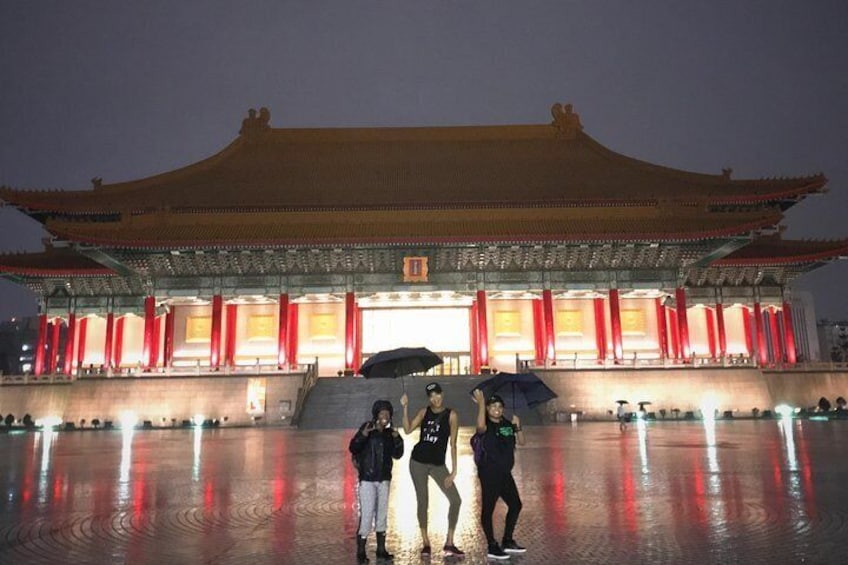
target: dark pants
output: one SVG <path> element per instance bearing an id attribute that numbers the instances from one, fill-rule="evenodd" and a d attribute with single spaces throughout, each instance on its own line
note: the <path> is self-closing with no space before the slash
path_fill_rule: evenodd
<path id="1" fill-rule="evenodd" d="M 508 508 L 505 521 L 503 540 L 511 540 L 522 505 L 514 479 L 510 472 L 484 472 L 479 474 L 482 495 L 481 520 L 483 529 L 489 544 L 497 543 L 493 529 L 493 512 L 498 499 L 503 499 Z"/>

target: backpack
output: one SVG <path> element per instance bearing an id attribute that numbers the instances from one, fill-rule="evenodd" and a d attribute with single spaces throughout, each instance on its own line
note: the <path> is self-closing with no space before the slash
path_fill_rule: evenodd
<path id="1" fill-rule="evenodd" d="M 479 467 L 486 463 L 486 454 L 484 440 L 485 432 L 475 432 L 472 436 L 470 441 L 476 466 Z"/>

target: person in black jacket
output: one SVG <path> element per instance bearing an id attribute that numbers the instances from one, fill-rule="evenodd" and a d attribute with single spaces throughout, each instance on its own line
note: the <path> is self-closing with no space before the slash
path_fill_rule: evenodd
<path id="1" fill-rule="evenodd" d="M 392 404 L 386 400 L 377 400 L 372 407 L 372 420 L 362 424 L 350 442 L 349 448 L 359 475 L 359 493 L 360 519 L 357 537 L 357 558 L 360 563 L 367 563 L 366 548 L 367 535 L 375 528 L 377 539 L 376 557 L 383 559 L 392 559 L 393 555 L 387 551 L 385 544 L 387 525 L 388 499 L 393 461 L 402 457 L 404 449 L 403 439 L 391 425 L 393 410 Z"/>

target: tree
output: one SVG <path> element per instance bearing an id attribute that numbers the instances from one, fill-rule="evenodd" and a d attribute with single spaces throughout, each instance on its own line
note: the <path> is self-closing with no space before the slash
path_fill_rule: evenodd
<path id="1" fill-rule="evenodd" d="M 4 421 L 7 427 L 11 427 L 14 423 L 15 419 L 13 415 L 14 414 L 9 413 L 5 418 Z"/>

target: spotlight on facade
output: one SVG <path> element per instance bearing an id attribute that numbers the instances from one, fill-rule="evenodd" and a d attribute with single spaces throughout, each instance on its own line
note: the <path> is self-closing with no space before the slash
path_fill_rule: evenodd
<path id="1" fill-rule="evenodd" d="M 205 416 L 201 414 L 195 414 L 193 417 L 193 422 L 194 426 L 199 427 L 203 425 L 205 418 Z"/>
<path id="2" fill-rule="evenodd" d="M 791 418 L 794 413 L 794 409 L 788 405 L 782 404 L 775 407 L 775 413 L 779 414 L 783 418 L 787 419 Z"/>
<path id="3" fill-rule="evenodd" d="M 131 429 L 135 427 L 138 419 L 136 413 L 132 411 L 127 410 L 123 411 L 119 415 L 119 419 L 120 425 L 122 429 Z"/>
<path id="4" fill-rule="evenodd" d="M 62 420 L 60 417 L 53 415 L 35 421 L 35 424 L 37 427 L 48 428 L 48 429 L 57 427 L 62 424 Z"/>

